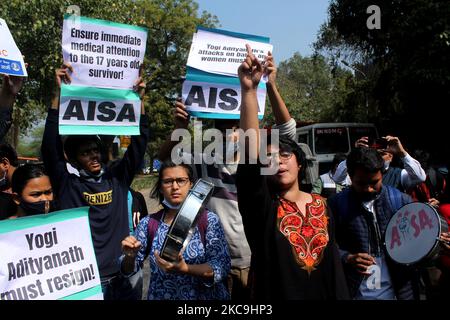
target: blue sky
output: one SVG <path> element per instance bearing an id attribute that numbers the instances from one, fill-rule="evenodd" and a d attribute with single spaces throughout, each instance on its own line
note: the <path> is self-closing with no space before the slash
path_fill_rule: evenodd
<path id="1" fill-rule="evenodd" d="M 195 0 L 199 5 L 200 13 L 204 10 L 218 17 L 221 29 L 270 37 L 272 43 L 274 47 L 274 57 L 277 62 L 285 60 L 289 58 L 297 51 L 303 56 L 313 54 L 312 44 L 316 39 L 320 27 L 327 19 L 327 12 L 329 0 L 261 0 L 257 1 L 231 0 Z"/>

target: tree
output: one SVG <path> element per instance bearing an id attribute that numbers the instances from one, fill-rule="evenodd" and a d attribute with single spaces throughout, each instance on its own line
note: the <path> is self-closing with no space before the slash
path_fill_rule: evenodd
<path id="1" fill-rule="evenodd" d="M 445 102 L 450 100 L 450 28 L 450 3 L 445 0 L 418 0 L 402 1 L 381 0 L 376 2 L 381 10 L 381 29 L 368 29 L 366 23 L 369 16 L 365 11 L 374 2 L 366 0 L 357 1 L 345 0 L 333 0 L 330 5 L 328 22 L 322 28 L 316 46 L 317 51 L 327 52 L 337 61 L 343 58 L 347 58 L 373 71 L 370 78 L 370 86 L 366 88 L 370 94 L 372 102 L 376 104 L 379 123 L 388 131 L 406 136 L 419 147 L 443 149 L 436 137 L 445 136 L 446 120 L 442 115 L 445 110 Z"/>

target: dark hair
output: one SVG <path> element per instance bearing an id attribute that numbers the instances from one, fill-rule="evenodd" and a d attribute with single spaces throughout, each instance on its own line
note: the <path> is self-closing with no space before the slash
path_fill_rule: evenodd
<path id="1" fill-rule="evenodd" d="M 382 171 L 384 167 L 384 161 L 382 157 L 376 149 L 362 147 L 360 148 L 356 148 L 351 151 L 347 158 L 347 170 L 350 177 L 353 176 L 357 168 L 359 168 L 370 173 L 375 173 L 378 171 Z"/>
<path id="2" fill-rule="evenodd" d="M 332 168 L 333 168 L 337 165 L 338 165 L 343 161 L 347 159 L 347 155 L 343 153 L 336 153 L 332 161 Z"/>
<path id="3" fill-rule="evenodd" d="M 13 192 L 21 195 L 23 190 L 28 182 L 29 180 L 47 175 L 45 171 L 44 166 L 40 164 L 35 164 L 29 163 L 18 167 L 14 172 L 12 176 L 12 180 L 11 184 Z"/>
<path id="4" fill-rule="evenodd" d="M 186 171 L 188 175 L 189 180 L 192 182 L 194 178 L 192 166 L 183 163 L 179 164 L 176 164 L 170 160 L 167 160 L 162 163 L 160 168 L 159 171 L 158 179 L 150 194 L 152 198 L 157 198 L 161 204 L 164 199 L 164 197 L 160 191 L 160 190 L 162 186 L 162 181 L 163 171 L 168 168 L 171 168 L 179 166 L 184 168 Z"/>
<path id="5" fill-rule="evenodd" d="M 98 136 L 92 135 L 71 135 L 66 138 L 64 145 L 64 150 L 70 162 L 76 161 L 77 152 L 81 146 L 93 142 L 98 146 L 99 150 L 102 155 L 104 154 L 104 148 L 103 144 Z"/>
<path id="6" fill-rule="evenodd" d="M 6 144 L 0 144 L 0 159 L 6 158 L 14 168 L 18 166 L 18 159 L 17 154 L 14 148 L 9 144 L 5 143 Z"/>

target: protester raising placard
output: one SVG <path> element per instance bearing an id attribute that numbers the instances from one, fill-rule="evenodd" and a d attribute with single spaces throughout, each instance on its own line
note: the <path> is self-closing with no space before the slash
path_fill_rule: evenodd
<path id="1" fill-rule="evenodd" d="M 140 106 L 140 99 L 138 94 L 132 90 L 134 84 L 139 75 L 139 70 L 143 62 L 146 47 L 147 33 L 147 28 L 76 16 L 66 15 L 64 19 L 62 41 L 63 57 L 65 61 L 71 64 L 74 70 L 70 86 L 63 84 L 61 89 L 59 129 L 61 134 L 100 134 L 123 135 L 139 135 Z"/>
<path id="2" fill-rule="evenodd" d="M 6 23 L 6 21 L 0 18 L 0 74 L 4 74 L 18 76 L 22 76 L 26 77 L 27 73 L 21 52 L 20 51 L 14 41 L 14 40 Z"/>
<path id="3" fill-rule="evenodd" d="M 0 221 L 0 300 L 44 300 L 65 299 L 69 300 L 94 299 L 103 299 L 98 268 L 91 238 L 88 216 L 88 207 L 83 207 L 46 214 L 30 216 L 15 219 Z"/>
<path id="4" fill-rule="evenodd" d="M 183 101 L 191 115 L 200 118 L 211 118 L 234 119 L 239 118 L 240 102 L 240 85 L 237 72 L 240 65 L 247 55 L 246 43 L 250 45 L 255 56 L 263 62 L 269 51 L 272 51 L 272 47 L 269 43 L 270 39 L 266 37 L 237 33 L 222 30 L 199 27 L 194 34 L 187 63 L 187 71 L 182 93 Z M 263 118 L 266 95 L 266 88 L 264 78 L 258 88 L 257 92 L 259 107 L 259 118 Z"/>

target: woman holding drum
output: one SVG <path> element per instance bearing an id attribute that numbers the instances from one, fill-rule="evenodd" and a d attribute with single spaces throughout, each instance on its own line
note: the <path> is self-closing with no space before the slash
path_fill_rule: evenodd
<path id="1" fill-rule="evenodd" d="M 193 176 L 191 167 L 183 164 L 177 165 L 170 161 L 162 163 L 157 183 L 153 191 L 153 195 L 158 197 L 164 209 L 142 219 L 136 228 L 136 237 L 130 235 L 122 241 L 122 249 L 124 254 L 121 258 L 121 272 L 128 275 L 142 268 L 145 257 L 149 257 L 151 273 L 148 295 L 148 300 L 192 300 L 229 299 L 228 291 L 225 284 L 230 267 L 230 258 L 227 245 L 222 226 L 217 215 L 207 210 L 202 211 L 199 215 L 199 222 L 190 240 L 185 248 L 178 256 L 178 260 L 173 262 L 167 261 L 160 257 L 160 252 L 173 221 L 193 184 Z"/>

